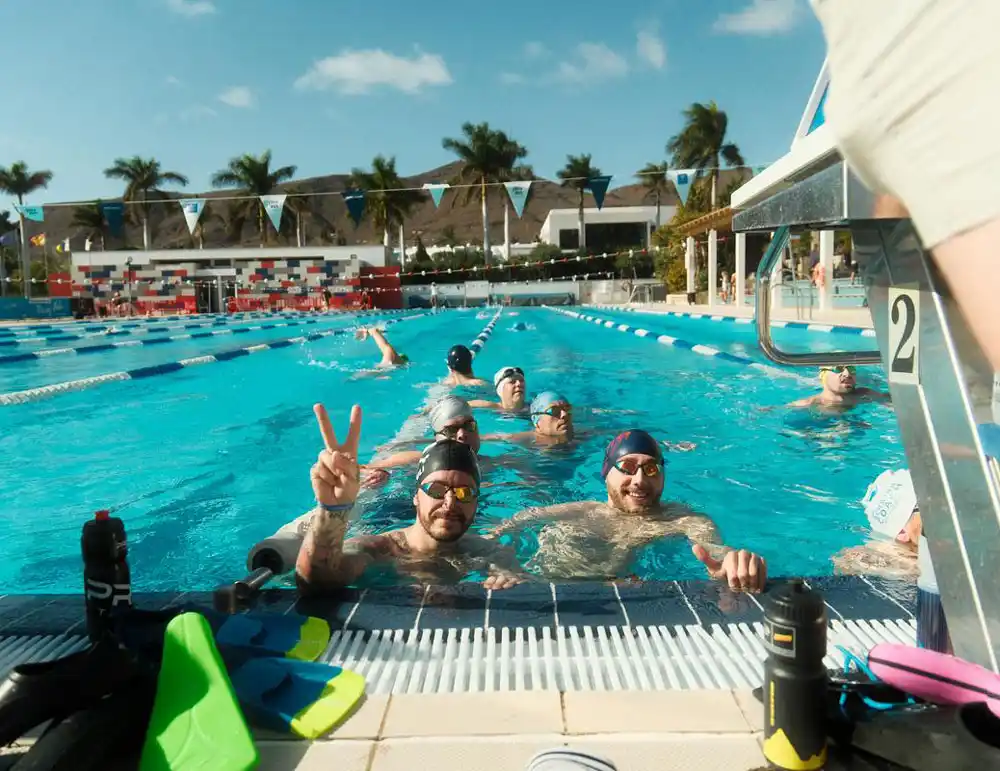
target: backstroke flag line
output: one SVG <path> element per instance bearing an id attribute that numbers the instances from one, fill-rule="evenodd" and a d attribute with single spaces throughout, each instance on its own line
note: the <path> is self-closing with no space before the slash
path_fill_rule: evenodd
<path id="1" fill-rule="evenodd" d="M 44 222 L 44 210 L 42 206 L 34 205 L 23 205 L 15 204 L 14 206 L 15 212 L 23 216 L 25 219 L 38 222 Z"/>
<path id="2" fill-rule="evenodd" d="M 349 189 L 341 193 L 348 211 L 349 215 L 357 227 L 360 223 L 364 212 L 366 200 L 364 191 L 356 189 Z"/>
<path id="3" fill-rule="evenodd" d="M 436 208 L 439 207 L 445 191 L 451 186 L 446 183 L 424 183 L 423 188 L 429 192 Z"/>
<path id="4" fill-rule="evenodd" d="M 696 169 L 685 169 L 683 170 L 668 170 L 668 177 L 675 187 L 681 200 L 682 204 L 686 204 L 691 185 L 695 179 Z"/>
<path id="5" fill-rule="evenodd" d="M 504 182 L 505 187 L 519 219 L 522 216 L 529 193 L 531 182 L 529 181 Z"/>
<path id="6" fill-rule="evenodd" d="M 271 222 L 274 227 L 276 232 L 280 232 L 280 226 L 281 218 L 287 195 L 285 194 L 273 194 L 271 195 L 261 195 L 260 199 Z"/>
<path id="7" fill-rule="evenodd" d="M 205 206 L 205 202 L 201 199 L 179 199 L 179 203 L 182 209 L 189 232 L 192 236 L 195 228 L 196 228 Z"/>
<path id="8" fill-rule="evenodd" d="M 117 237 L 121 235 L 124 223 L 124 204 L 121 202 L 100 202 L 99 207 L 100 211 L 106 222 L 110 233 L 113 237 Z"/>
<path id="9" fill-rule="evenodd" d="M 593 177 L 589 179 L 586 188 L 591 192 L 594 197 L 598 211 L 602 208 L 609 185 L 612 178 L 610 175 L 606 176 Z"/>

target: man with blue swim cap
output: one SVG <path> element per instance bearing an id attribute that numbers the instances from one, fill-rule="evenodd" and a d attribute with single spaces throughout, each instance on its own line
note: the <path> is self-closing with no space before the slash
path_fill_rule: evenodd
<path id="1" fill-rule="evenodd" d="M 472 369 L 473 355 L 470 349 L 463 345 L 455 345 L 448 352 L 446 359 L 449 372 L 444 380 L 445 384 L 471 386 L 484 386 L 488 385 L 485 381 L 476 377 Z"/>
<path id="2" fill-rule="evenodd" d="M 483 437 L 487 441 L 495 440 L 518 441 L 531 441 L 541 445 L 563 444 L 573 438 L 573 411 L 569 400 L 557 392 L 549 390 L 541 392 L 532 401 L 529 408 L 529 414 L 535 430 L 508 434 L 493 434 Z"/>
<path id="3" fill-rule="evenodd" d="M 500 367 L 495 374 L 493 380 L 494 388 L 499 398 L 498 402 L 486 400 L 476 400 L 470 401 L 471 407 L 496 409 L 514 412 L 521 412 L 525 410 L 526 388 L 524 371 L 520 367 L 512 366 Z"/>
<path id="4" fill-rule="evenodd" d="M 661 501 L 665 480 L 665 463 L 660 442 L 640 428 L 619 433 L 607 446 L 601 470 L 607 493 L 606 501 L 583 501 L 530 509 L 521 512 L 493 531 L 494 536 L 518 530 L 529 524 L 541 524 L 537 537 L 539 546 L 528 566 L 550 579 L 589 578 L 605 579 L 626 574 L 638 550 L 664 538 L 685 537 L 692 542 L 692 552 L 713 578 L 726 581 L 732 590 L 755 592 L 763 590 L 767 575 L 766 561 L 747 550 L 733 550 L 723 545 L 717 527 L 709 517 L 683 504 Z"/>

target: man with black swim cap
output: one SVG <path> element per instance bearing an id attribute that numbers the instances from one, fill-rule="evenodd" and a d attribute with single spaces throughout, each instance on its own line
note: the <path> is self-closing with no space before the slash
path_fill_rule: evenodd
<path id="1" fill-rule="evenodd" d="M 472 369 L 473 355 L 470 349 L 463 345 L 455 345 L 448 352 L 446 360 L 449 372 L 443 381 L 447 384 L 473 386 L 484 386 L 489 385 L 483 380 L 475 377 Z"/>
<path id="2" fill-rule="evenodd" d="M 660 443 L 646 431 L 634 429 L 617 435 L 607 446 L 601 470 L 607 493 L 607 501 L 585 501 L 524 510 L 493 531 L 494 536 L 518 530 L 526 524 L 539 523 L 543 525 L 538 535 L 539 548 L 528 565 L 550 579 L 567 578 L 605 578 L 625 576 L 637 550 L 665 537 L 684 536 L 691 540 L 693 555 L 705 565 L 711 577 L 726 581 L 731 589 L 755 592 L 762 590 L 766 582 L 766 561 L 748 550 L 733 550 L 723 545 L 717 527 L 709 517 L 682 504 L 661 501 L 665 479 L 665 462 Z"/>
<path id="3" fill-rule="evenodd" d="M 357 582 L 370 568 L 388 565 L 421 581 L 441 583 L 457 581 L 472 573 L 486 573 L 485 588 L 500 590 L 521 582 L 520 569 L 513 551 L 468 531 L 476 516 L 481 480 L 478 460 L 469 446 L 447 438 L 428 446 L 421 455 L 416 474 L 416 489 L 413 499 L 416 516 L 414 524 L 375 535 L 344 538 L 360 488 L 359 469 L 356 458 L 361 426 L 361 410 L 357 405 L 352 409 L 349 436 L 342 446 L 337 440 L 324 407 L 316 404 L 315 411 L 325 446 L 310 474 L 317 505 L 297 559 L 296 576 L 301 590 L 317 593 Z"/>

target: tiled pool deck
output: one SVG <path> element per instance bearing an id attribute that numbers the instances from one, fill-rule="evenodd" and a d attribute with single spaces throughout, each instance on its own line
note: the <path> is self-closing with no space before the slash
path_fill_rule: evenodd
<path id="1" fill-rule="evenodd" d="M 614 760 L 620 769 L 667 771 L 685 769 L 743 771 L 764 765 L 759 746 L 762 710 L 749 693 L 762 680 L 762 611 L 758 597 L 736 594 L 712 582 L 529 584 L 490 594 L 477 585 L 348 590 L 330 598 L 301 600 L 288 590 L 265 591 L 253 612 L 312 615 L 327 619 L 335 633 L 323 658 L 360 673 L 368 680 L 366 702 L 327 739 L 311 744 L 259 733 L 263 769 L 322 769 L 390 771 L 415 768 L 519 770 L 537 750 L 565 745 L 590 750 Z M 860 653 L 881 641 L 913 642 L 915 588 L 875 578 L 827 577 L 808 581 L 827 599 L 830 624 L 830 667 L 839 664 L 836 643 Z M 0 599 L 0 671 L 22 661 L 56 657 L 83 645 L 82 597 L 76 596 L 7 596 Z M 210 593 L 135 595 L 136 606 L 152 609 L 187 603 L 211 605 Z"/>

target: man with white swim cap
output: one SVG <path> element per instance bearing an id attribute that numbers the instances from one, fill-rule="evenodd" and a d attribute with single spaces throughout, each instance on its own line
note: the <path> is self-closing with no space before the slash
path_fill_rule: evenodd
<path id="1" fill-rule="evenodd" d="M 488 574 L 483 586 L 497 591 L 520 583 L 520 570 L 513 551 L 468 532 L 476 517 L 481 479 L 477 457 L 469 446 L 447 438 L 428 446 L 421 455 L 416 474 L 416 488 L 413 499 L 416 517 L 414 524 L 379 534 L 344 539 L 360 488 L 357 452 L 361 428 L 361 408 L 356 405 L 352 408 L 350 429 L 345 443 L 339 444 L 323 405 L 314 408 L 325 445 L 311 471 L 311 483 L 317 504 L 296 561 L 296 579 L 303 592 L 318 593 L 352 584 L 362 578 L 368 569 L 388 565 L 423 582 L 454 582 L 476 571 Z"/>
<path id="2" fill-rule="evenodd" d="M 573 409 L 568 399 L 555 391 L 543 391 L 532 400 L 529 411 L 534 430 L 507 434 L 493 434 L 483 437 L 486 441 L 501 440 L 523 442 L 531 442 L 541 445 L 550 445 L 563 444 L 572 439 L 574 434 L 573 417 Z"/>
<path id="3" fill-rule="evenodd" d="M 477 386 L 484 386 L 488 385 L 486 381 L 476 377 L 472 369 L 473 355 L 469 348 L 459 344 L 449 349 L 446 359 L 447 365 L 449 371 L 443 382 L 452 385 Z"/>
<path id="4" fill-rule="evenodd" d="M 617 435 L 606 448 L 602 469 L 607 495 L 606 501 L 584 501 L 524 510 L 492 531 L 493 537 L 518 530 L 531 523 L 543 525 L 537 535 L 539 548 L 527 565 L 550 579 L 605 579 L 625 576 L 638 550 L 663 538 L 684 536 L 691 541 L 693 554 L 706 568 L 712 578 L 727 582 L 730 588 L 737 591 L 760 592 L 766 584 L 767 566 L 763 558 L 747 550 L 734 550 L 723 545 L 717 527 L 708 516 L 679 503 L 661 501 L 665 479 L 665 463 L 660 443 L 644 430 L 634 429 Z"/>
<path id="5" fill-rule="evenodd" d="M 850 366 L 820 368 L 819 377 L 822 389 L 819 393 L 791 403 L 789 407 L 818 407 L 828 411 L 840 412 L 862 403 L 874 402 L 883 403 L 891 401 L 889 394 L 868 388 L 857 386 L 855 368 Z"/>
<path id="6" fill-rule="evenodd" d="M 526 387 L 524 371 L 520 367 L 506 366 L 500 368 L 495 374 L 493 380 L 494 388 L 499 398 L 498 402 L 487 400 L 470 400 L 471 407 L 503 410 L 513 412 L 521 412 L 525 410 Z"/>

